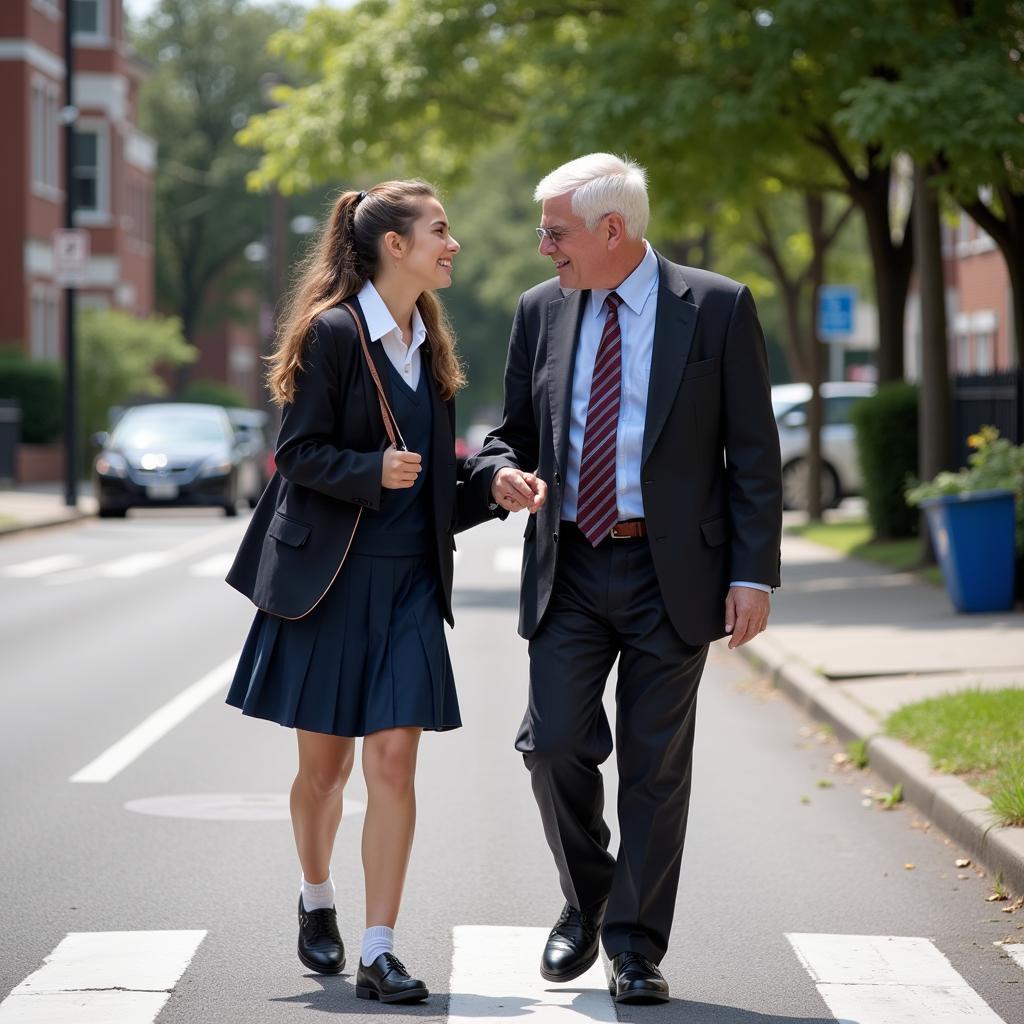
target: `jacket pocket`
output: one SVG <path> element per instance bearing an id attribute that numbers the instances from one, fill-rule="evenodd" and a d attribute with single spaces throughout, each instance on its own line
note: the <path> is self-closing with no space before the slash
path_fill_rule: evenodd
<path id="1" fill-rule="evenodd" d="M 272 519 L 268 529 L 268 534 L 277 540 L 292 547 L 298 548 L 303 546 L 308 539 L 311 532 L 311 526 L 289 518 L 278 511 Z"/>
<path id="2" fill-rule="evenodd" d="M 729 531 L 728 523 L 725 516 L 718 516 L 701 522 L 700 527 L 704 540 L 710 547 L 716 547 L 722 545 L 728 539 Z"/>
<path id="3" fill-rule="evenodd" d="M 684 369 L 682 380 L 686 381 L 698 378 L 712 374 L 718 370 L 720 361 L 718 357 L 711 358 L 687 363 Z"/>

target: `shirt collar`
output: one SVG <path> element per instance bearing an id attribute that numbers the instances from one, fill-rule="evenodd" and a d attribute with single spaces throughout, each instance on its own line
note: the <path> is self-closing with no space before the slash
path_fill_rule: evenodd
<path id="1" fill-rule="evenodd" d="M 357 299 L 366 321 L 371 341 L 377 341 L 393 333 L 400 341 L 401 332 L 392 315 L 371 281 L 367 280 L 358 294 Z M 426 340 L 426 329 L 418 309 L 414 307 L 411 318 L 412 342 L 409 347 L 410 354 Z"/>
<path id="2" fill-rule="evenodd" d="M 593 289 L 590 294 L 590 314 L 595 317 L 603 314 L 606 297 L 614 290 L 625 304 L 636 316 L 641 314 L 658 281 L 659 271 L 657 257 L 652 247 L 645 241 L 645 255 L 633 272 L 615 289 Z"/>

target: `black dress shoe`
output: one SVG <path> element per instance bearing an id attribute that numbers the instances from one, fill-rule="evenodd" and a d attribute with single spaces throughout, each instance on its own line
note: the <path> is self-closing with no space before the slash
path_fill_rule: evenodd
<path id="1" fill-rule="evenodd" d="M 300 894 L 298 908 L 299 931 L 298 942 L 298 956 L 303 965 L 312 971 L 323 974 L 334 975 L 341 973 L 345 966 L 345 955 L 344 946 L 338 930 L 335 907 L 306 911 Z"/>
<path id="2" fill-rule="evenodd" d="M 669 989 L 667 983 L 657 967 L 645 957 L 635 952 L 628 951 L 615 956 L 612 961 L 609 988 L 615 1002 L 632 1004 L 661 1003 L 669 1001 Z"/>
<path id="3" fill-rule="evenodd" d="M 383 1003 L 399 1003 L 418 1002 L 427 998 L 430 992 L 422 981 L 411 978 L 403 964 L 391 953 L 381 953 L 370 966 L 365 966 L 360 959 L 356 977 L 356 996 L 362 999 L 376 999 Z"/>
<path id="4" fill-rule="evenodd" d="M 577 978 L 588 970 L 596 961 L 599 951 L 601 927 L 607 902 L 602 902 L 586 911 L 581 911 L 567 903 L 549 936 L 541 960 L 540 973 L 544 979 L 553 982 L 567 982 Z"/>

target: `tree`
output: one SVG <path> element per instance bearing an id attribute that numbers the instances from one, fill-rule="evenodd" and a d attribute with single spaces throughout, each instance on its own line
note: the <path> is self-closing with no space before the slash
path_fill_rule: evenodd
<path id="1" fill-rule="evenodd" d="M 174 368 L 192 362 L 196 357 L 195 349 L 184 339 L 180 321 L 175 318 L 154 317 L 139 319 L 117 310 L 83 309 L 78 316 L 79 360 L 79 398 L 82 436 L 87 437 L 109 426 L 108 410 L 112 407 L 140 397 L 166 395 L 167 385 L 157 370 Z"/>
<path id="2" fill-rule="evenodd" d="M 899 77 L 867 80 L 850 89 L 841 119 L 855 138 L 880 140 L 887 158 L 904 151 L 929 168 L 929 180 L 950 194 L 998 244 L 1007 266 L 1012 289 L 1018 363 L 1024 365 L 1024 122 L 1024 4 L 1011 0 L 946 0 L 926 5 L 897 5 L 908 43 Z"/>
<path id="3" fill-rule="evenodd" d="M 368 168 L 395 152 L 416 154 L 416 164 L 447 180 L 464 169 L 470 150 L 498 137 L 514 137 L 522 150 L 549 164 L 588 149 L 625 150 L 648 166 L 661 222 L 681 229 L 707 208 L 707 191 L 736 198 L 750 176 L 750 165 L 791 158 L 798 168 L 787 185 L 813 193 L 833 188 L 845 192 L 863 214 L 871 249 L 880 333 L 880 373 L 884 379 L 902 375 L 903 315 L 912 259 L 910 237 L 890 205 L 891 170 L 878 141 L 852 141 L 839 119 L 849 90 L 864 80 L 896 75 L 909 30 L 885 0 L 778 0 L 768 11 L 741 0 L 709 0 L 690 6 L 671 0 L 647 0 L 639 17 L 636 4 L 515 0 L 479 5 L 469 0 L 363 0 L 347 11 L 313 11 L 301 32 L 280 35 L 276 52 L 301 63 L 316 84 L 281 94 L 282 107 L 250 122 L 242 138 L 266 150 L 254 182 L 279 181 L 284 188 L 300 188 L 320 179 L 329 168 Z M 813 177 L 800 167 L 814 164 Z"/>
<path id="4" fill-rule="evenodd" d="M 193 345 L 216 284 L 230 276 L 258 286 L 259 278 L 243 259 L 244 248 L 263 234 L 267 200 L 244 189 L 245 177 L 256 164 L 255 155 L 235 144 L 234 135 L 248 117 L 266 106 L 260 77 L 268 72 L 284 72 L 284 63 L 263 56 L 270 36 L 284 26 L 298 24 L 294 8 L 284 5 L 277 8 L 251 7 L 243 0 L 163 0 L 137 30 L 133 43 L 155 69 L 142 94 L 140 122 L 159 144 L 156 189 L 157 305 L 178 313 L 185 338 Z M 187 383 L 187 371 L 179 378 L 179 389 Z"/>

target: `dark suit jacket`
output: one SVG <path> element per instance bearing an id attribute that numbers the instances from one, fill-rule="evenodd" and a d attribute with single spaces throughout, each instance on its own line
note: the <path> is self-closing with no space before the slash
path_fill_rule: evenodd
<path id="1" fill-rule="evenodd" d="M 317 604 L 338 574 L 363 509 L 380 509 L 383 454 L 388 441 L 373 380 L 364 359 L 354 321 L 347 311 L 334 307 L 316 321 L 305 348 L 294 401 L 284 407 L 276 454 L 277 471 L 256 508 L 226 581 L 264 610 L 285 618 L 301 618 Z M 442 402 L 433 379 L 429 343 L 420 348 L 433 404 L 430 495 L 436 558 L 445 617 L 451 623 L 454 533 L 490 517 L 487 482 L 477 482 L 475 492 L 457 479 L 454 449 L 455 425 L 454 401 Z M 390 404 L 389 360 L 380 343 L 367 343 Z M 363 317 L 355 298 L 349 302 Z"/>
<path id="2" fill-rule="evenodd" d="M 641 485 L 650 546 L 668 616 L 684 642 L 697 646 L 724 636 L 724 603 L 730 580 L 780 585 L 781 473 L 778 435 L 772 411 L 765 344 L 749 289 L 723 276 L 671 263 L 658 255 L 660 278 L 642 458 Z M 504 419 L 469 465 L 473 478 L 488 482 L 504 465 L 535 472 L 550 486 L 547 504 L 526 523 L 519 630 L 526 639 L 535 634 L 548 606 L 555 574 L 568 443 L 574 359 L 588 292 L 564 291 L 552 279 L 523 294 L 516 313 L 506 365 Z"/>

